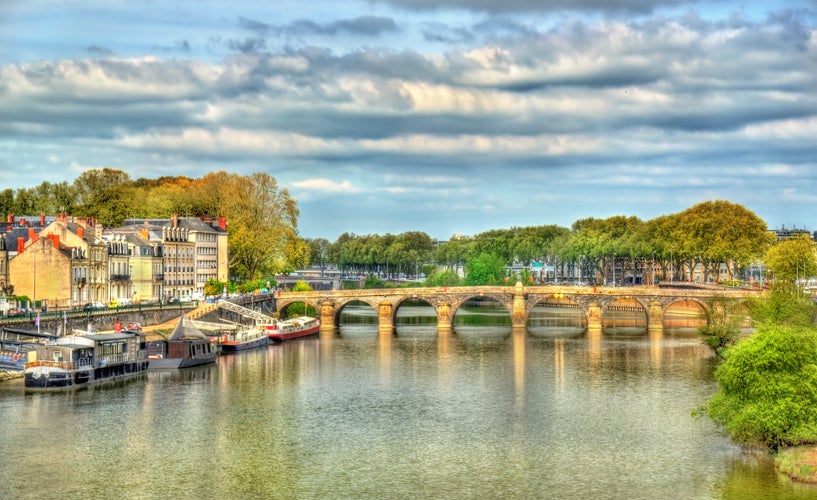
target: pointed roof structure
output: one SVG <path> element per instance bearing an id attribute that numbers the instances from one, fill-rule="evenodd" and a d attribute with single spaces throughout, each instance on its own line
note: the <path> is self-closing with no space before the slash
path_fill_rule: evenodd
<path id="1" fill-rule="evenodd" d="M 185 326 L 185 316 L 182 315 L 172 333 L 168 339 L 170 341 L 178 341 L 188 339 L 202 338 L 207 339 L 208 337 L 197 328 L 191 325 L 189 326 Z"/>

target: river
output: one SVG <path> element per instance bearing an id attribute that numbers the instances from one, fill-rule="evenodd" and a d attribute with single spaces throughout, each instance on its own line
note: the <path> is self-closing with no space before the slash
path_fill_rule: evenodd
<path id="1" fill-rule="evenodd" d="M 218 364 L 181 371 L 151 372 L 137 380 L 67 393 L 25 394 L 20 379 L 0 384 L 0 416 L 4 429 L 0 444 L 0 498 L 121 499 L 160 498 L 434 498 L 605 499 L 816 498 L 817 487 L 795 484 L 776 472 L 769 457 L 744 454 L 705 419 L 694 420 L 690 413 L 714 392 L 712 355 L 691 330 L 588 332 L 567 320 L 534 319 L 526 331 L 513 331 L 506 315 L 489 309 L 458 312 L 453 332 L 438 334 L 430 308 L 400 308 L 395 334 L 378 334 L 374 311 L 349 307 L 336 332 L 218 358 Z"/>

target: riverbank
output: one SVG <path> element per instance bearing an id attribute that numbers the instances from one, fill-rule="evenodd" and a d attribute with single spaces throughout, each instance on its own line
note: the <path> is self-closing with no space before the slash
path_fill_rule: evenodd
<path id="1" fill-rule="evenodd" d="M 817 445 L 804 445 L 802 446 L 792 447 L 779 450 L 775 459 L 775 465 L 781 472 L 786 474 L 794 480 L 804 482 L 813 483 L 817 483 Z"/>

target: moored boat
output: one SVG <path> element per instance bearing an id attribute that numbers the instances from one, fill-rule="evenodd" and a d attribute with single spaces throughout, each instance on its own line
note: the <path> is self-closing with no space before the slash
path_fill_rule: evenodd
<path id="1" fill-rule="evenodd" d="M 219 343 L 220 349 L 222 353 L 227 353 L 240 351 L 260 347 L 269 344 L 269 339 L 265 329 L 259 325 L 253 327 L 249 327 L 226 334 L 219 338 Z"/>
<path id="2" fill-rule="evenodd" d="M 29 354 L 29 359 L 24 366 L 24 384 L 26 389 L 55 389 L 72 388 L 131 377 L 145 372 L 148 367 L 146 344 L 143 336 L 137 332 L 124 331 L 119 333 L 103 334 L 74 335 L 59 337 L 39 346 Z"/>
<path id="3" fill-rule="evenodd" d="M 28 360 L 28 353 L 33 351 L 40 345 L 47 340 L 55 338 L 55 335 L 51 334 L 11 328 L 2 328 L 2 333 L 0 333 L 0 371 L 10 371 L 23 372 L 25 362 Z"/>
<path id="4" fill-rule="evenodd" d="M 218 354 L 217 340 L 209 337 L 191 324 L 186 324 L 184 316 L 182 316 L 170 336 L 166 339 L 150 341 L 147 346 L 150 370 L 186 368 L 216 362 Z"/>
<path id="5" fill-rule="evenodd" d="M 267 327 L 267 335 L 271 340 L 280 342 L 286 340 L 312 335 L 318 333 L 320 329 L 320 319 L 304 316 L 300 316 L 286 320 L 276 321 L 274 325 Z"/>

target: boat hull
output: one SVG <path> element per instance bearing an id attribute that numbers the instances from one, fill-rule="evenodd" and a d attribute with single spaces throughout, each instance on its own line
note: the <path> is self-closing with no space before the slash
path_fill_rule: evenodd
<path id="1" fill-rule="evenodd" d="M 146 372 L 148 368 L 148 361 L 138 361 L 140 362 L 127 363 L 96 368 L 67 369 L 59 366 L 51 366 L 34 363 L 24 369 L 24 384 L 26 389 L 37 390 L 43 390 L 76 388 L 120 380 L 133 377 Z"/>
<path id="2" fill-rule="evenodd" d="M 288 332 L 273 331 L 268 334 L 269 339 L 276 342 L 280 342 L 297 338 L 309 336 L 319 333 L 320 327 L 318 324 L 313 327 L 309 328 L 303 330 Z"/>
<path id="3" fill-rule="evenodd" d="M 269 338 L 266 336 L 261 336 L 254 339 L 245 341 L 225 341 L 220 343 L 220 348 L 222 353 L 231 353 L 260 347 L 269 343 Z"/>
<path id="4" fill-rule="evenodd" d="M 176 369 L 187 368 L 216 362 L 217 356 L 218 355 L 214 354 L 212 356 L 196 358 L 169 358 L 159 359 L 151 358 L 149 362 L 149 370 Z"/>
<path id="5" fill-rule="evenodd" d="M 291 320 L 278 322 L 276 326 L 269 328 L 267 334 L 269 339 L 274 342 L 281 342 L 285 341 L 317 334 L 320 330 L 320 322 L 318 319 L 306 317 L 299 317 Z"/>
<path id="6" fill-rule="evenodd" d="M 216 362 L 218 354 L 215 341 L 200 339 L 169 341 L 163 340 L 150 342 L 148 346 L 149 370 L 178 369 L 202 365 Z"/>

